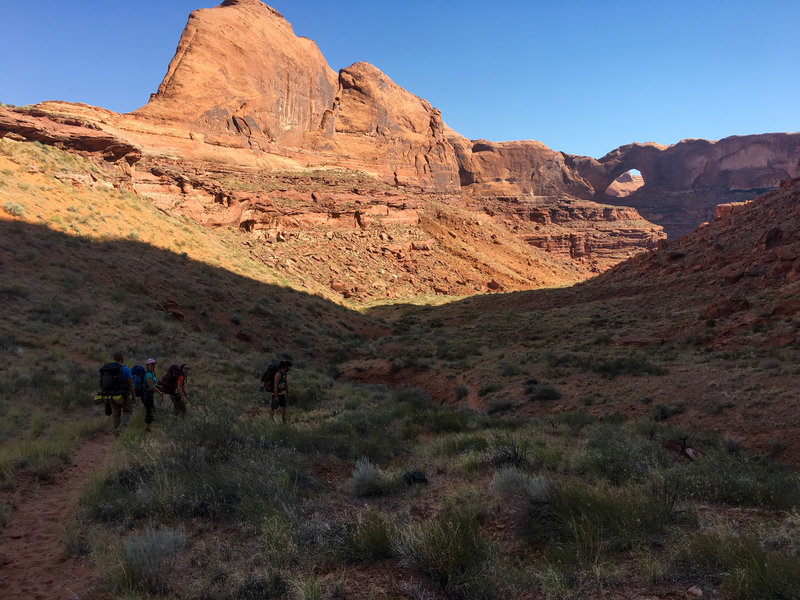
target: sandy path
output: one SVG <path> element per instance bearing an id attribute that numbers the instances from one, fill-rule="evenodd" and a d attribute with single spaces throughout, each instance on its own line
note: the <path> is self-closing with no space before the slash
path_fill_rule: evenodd
<path id="1" fill-rule="evenodd" d="M 32 480 L 23 484 L 17 496 L 16 508 L 0 538 L 0 596 L 3 600 L 18 599 L 32 600 L 39 599 L 98 600 L 104 597 L 97 589 L 98 575 L 87 557 L 80 559 L 65 555 L 64 542 L 65 528 L 74 518 L 79 492 L 95 471 L 105 468 L 113 438 L 109 435 L 99 435 L 83 443 L 72 456 L 72 464 L 56 475 L 53 481 L 42 485 Z"/>

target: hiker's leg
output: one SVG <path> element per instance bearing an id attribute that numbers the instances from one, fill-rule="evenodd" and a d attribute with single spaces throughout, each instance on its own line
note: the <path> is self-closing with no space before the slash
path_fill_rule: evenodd
<path id="1" fill-rule="evenodd" d="M 175 407 L 175 416 L 185 417 L 186 411 L 186 405 L 183 397 L 178 394 L 173 395 Z"/>
<path id="2" fill-rule="evenodd" d="M 146 396 L 143 400 L 144 405 L 146 414 L 145 415 L 145 429 L 150 430 L 150 425 L 154 420 L 154 396 Z"/>
<path id="3" fill-rule="evenodd" d="M 115 431 L 119 428 L 121 420 L 121 405 L 117 404 L 118 403 L 111 401 L 112 412 L 112 416 L 113 430 Z"/>
<path id="4" fill-rule="evenodd" d="M 286 423 L 287 400 L 286 396 L 279 396 L 278 403 L 280 407 L 280 411 L 281 415 L 282 423 Z"/>
<path id="5" fill-rule="evenodd" d="M 130 398 L 126 398 L 123 403 L 121 407 L 121 427 L 124 428 L 128 426 L 132 413 L 132 402 Z"/>

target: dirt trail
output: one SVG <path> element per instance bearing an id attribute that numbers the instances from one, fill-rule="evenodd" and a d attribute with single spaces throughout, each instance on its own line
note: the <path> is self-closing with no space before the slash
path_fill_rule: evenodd
<path id="1" fill-rule="evenodd" d="M 16 508 L 0 538 L 0 598 L 7 600 L 63 599 L 98 600 L 105 597 L 97 589 L 98 576 L 88 558 L 79 559 L 65 554 L 64 541 L 65 529 L 74 517 L 79 493 L 92 474 L 106 466 L 113 438 L 109 435 L 99 435 L 87 441 L 76 450 L 72 458 L 72 464 L 56 475 L 52 482 L 40 485 L 34 480 L 23 483 L 16 496 Z"/>

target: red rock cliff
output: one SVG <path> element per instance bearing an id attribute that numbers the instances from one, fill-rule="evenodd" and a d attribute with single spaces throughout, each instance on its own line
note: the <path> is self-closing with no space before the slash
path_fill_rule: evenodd
<path id="1" fill-rule="evenodd" d="M 207 140 L 233 146 L 249 144 L 253 147 L 267 149 L 272 142 L 284 146 L 301 146 L 305 132 L 319 129 L 325 113 L 333 104 L 338 88 L 337 77 L 313 41 L 295 36 L 291 26 L 279 13 L 258 0 L 227 0 L 217 7 L 192 12 L 164 79 L 148 104 L 134 112 L 140 117 L 183 123 L 206 135 Z"/>

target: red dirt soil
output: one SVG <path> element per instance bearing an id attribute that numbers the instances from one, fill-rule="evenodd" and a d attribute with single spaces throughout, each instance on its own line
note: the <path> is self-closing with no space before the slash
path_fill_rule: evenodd
<path id="1" fill-rule="evenodd" d="M 99 600 L 106 597 L 97 589 L 98 575 L 89 559 L 66 555 L 64 544 L 65 529 L 74 517 L 79 492 L 93 474 L 107 465 L 111 435 L 99 435 L 87 441 L 76 450 L 72 458 L 72 464 L 56 475 L 52 481 L 42 484 L 36 479 L 21 481 L 15 494 L 15 509 L 0 539 L 0 597 L 6 600 L 66 599 Z"/>

